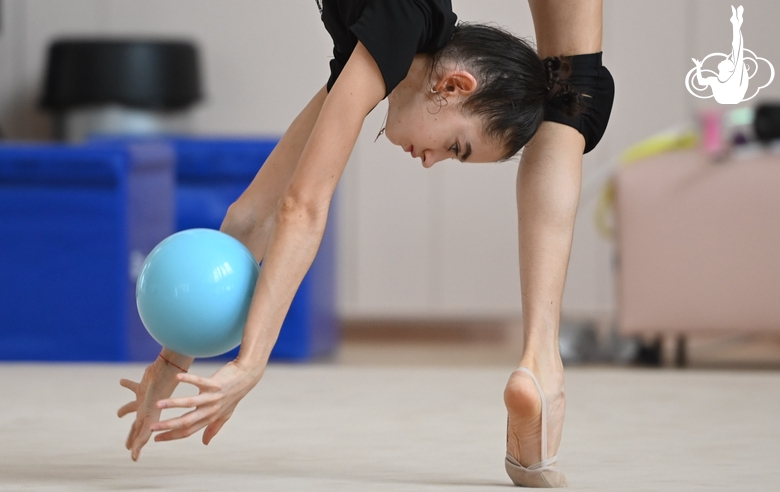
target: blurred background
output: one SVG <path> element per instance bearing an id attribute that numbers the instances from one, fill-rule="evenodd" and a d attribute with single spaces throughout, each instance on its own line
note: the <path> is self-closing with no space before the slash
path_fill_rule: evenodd
<path id="1" fill-rule="evenodd" d="M 780 366 L 779 318 L 776 311 L 778 266 L 771 253 L 761 263 L 764 316 L 739 323 L 741 303 L 726 289 L 706 299 L 731 308 L 737 322 L 709 323 L 705 303 L 681 323 L 656 318 L 658 297 L 641 291 L 647 270 L 635 268 L 621 276 L 620 244 L 642 259 L 649 255 L 632 247 L 654 228 L 641 228 L 630 238 L 609 232 L 615 224 L 610 188 L 615 185 L 619 164 L 630 162 L 625 153 L 653 136 L 665 136 L 659 147 L 677 156 L 684 150 L 700 169 L 722 170 L 729 158 L 748 166 L 758 158 L 759 175 L 741 167 L 735 171 L 771 183 L 777 172 L 765 168 L 767 158 L 780 170 L 780 160 L 767 145 L 756 146 L 750 130 L 735 144 L 734 127 L 752 128 L 755 107 L 780 98 L 780 85 L 775 80 L 753 100 L 728 108 L 689 95 L 683 83 L 693 61 L 714 52 L 730 52 L 730 2 L 706 0 L 634 0 L 604 3 L 603 61 L 615 78 L 617 91 L 610 125 L 598 148 L 584 157 L 583 188 L 562 309 L 562 347 L 570 362 L 627 362 L 756 365 Z M 515 195 L 516 162 L 477 166 L 446 161 L 428 170 L 385 140 L 373 141 L 385 114 L 385 102 L 370 114 L 339 188 L 331 227 L 334 235 L 333 276 L 329 289 L 336 293 L 331 308 L 339 322 L 344 360 L 381 360 L 389 346 L 403 349 L 386 358 L 405 361 L 502 362 L 519 359 L 522 334 Z M 276 139 L 326 80 L 332 45 L 313 1 L 279 2 L 244 0 L 2 0 L 0 7 L 0 125 L 5 145 L 40 144 L 63 136 L 62 125 L 100 119 L 93 114 L 67 120 L 67 108 L 44 106 L 47 70 L 51 70 L 50 46 L 58 40 L 155 39 L 187 43 L 195 49 L 200 92 L 178 107 L 162 105 L 152 109 L 162 132 L 174 132 L 196 139 Z M 756 258 L 754 242 L 777 230 L 777 194 L 755 205 L 772 220 L 758 222 L 756 234 L 717 227 L 731 222 L 710 216 L 715 237 L 743 237 L 724 258 L 716 255 L 657 260 L 663 264 L 698 265 L 704 272 L 722 268 L 725 258 L 736 263 L 723 271 L 746 272 L 739 258 Z M 519 0 L 452 0 L 460 20 L 492 22 L 533 41 L 533 25 L 527 3 Z M 744 45 L 775 64 L 780 64 L 775 21 L 780 15 L 780 4 L 769 0 L 745 1 Z M 706 152 L 701 142 L 703 114 L 719 113 L 723 149 Z M 724 274 L 717 280 L 751 296 L 750 277 L 735 281 Z M 652 223 L 654 197 L 638 207 Z M 752 191 L 736 187 L 728 188 L 738 202 Z M 665 156 L 657 148 L 640 155 L 657 160 Z M 616 198 L 636 196 L 628 183 Z M 749 110 L 733 117 L 723 111 L 741 108 Z M 679 191 L 679 181 L 669 177 L 669 189 Z M 720 204 L 725 195 L 719 193 L 711 199 Z M 0 192 L 12 185 L 0 181 Z M 671 238 L 672 245 L 690 240 Z M 663 165 L 647 168 L 652 175 Z M 680 348 L 684 336 L 691 343 Z"/>

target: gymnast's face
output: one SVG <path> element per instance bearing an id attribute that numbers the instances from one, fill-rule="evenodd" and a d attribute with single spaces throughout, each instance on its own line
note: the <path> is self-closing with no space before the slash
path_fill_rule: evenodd
<path id="1" fill-rule="evenodd" d="M 467 162 L 495 162 L 503 158 L 503 148 L 484 136 L 482 120 L 478 117 L 465 115 L 461 108 L 462 100 L 474 91 L 476 82 L 470 75 L 464 79 L 452 80 L 444 77 L 435 85 L 436 94 L 422 92 L 418 87 L 401 84 L 388 96 L 389 106 L 385 134 L 392 143 L 401 147 L 415 158 L 420 158 L 424 167 L 428 168 L 442 160 L 452 158 Z"/>

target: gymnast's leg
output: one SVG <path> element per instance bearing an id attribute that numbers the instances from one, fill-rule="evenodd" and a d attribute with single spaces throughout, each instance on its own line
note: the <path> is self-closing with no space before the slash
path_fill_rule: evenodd
<path id="1" fill-rule="evenodd" d="M 541 397 L 533 379 L 526 373 L 518 371 L 512 373 L 505 389 L 504 398 L 508 413 L 507 453 L 525 468 L 557 454 L 562 434 L 565 406 L 564 377 L 558 342 L 561 303 L 570 254 L 581 183 L 581 170 L 585 139 L 575 128 L 546 120 L 523 152 L 518 172 L 517 188 L 520 270 L 522 293 L 524 344 L 520 365 L 526 367 L 536 376 L 547 403 L 547 456 L 541 456 Z M 538 51 L 541 57 L 601 52 L 602 20 L 602 0 L 529 0 L 535 27 Z"/>

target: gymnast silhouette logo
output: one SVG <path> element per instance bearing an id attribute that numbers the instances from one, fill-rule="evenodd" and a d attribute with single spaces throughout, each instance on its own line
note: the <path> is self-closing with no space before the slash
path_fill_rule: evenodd
<path id="1" fill-rule="evenodd" d="M 751 99 L 757 95 L 759 91 L 770 84 L 774 77 L 774 68 L 770 62 L 744 47 L 743 37 L 741 31 L 744 9 L 742 5 L 736 9 L 731 5 L 733 15 L 730 19 L 733 28 L 732 51 L 728 56 L 722 53 L 712 53 L 700 61 L 692 59 L 696 66 L 687 73 L 685 81 L 686 87 L 690 93 L 696 97 L 704 99 L 714 97 L 719 104 L 737 104 Z M 765 62 L 769 69 L 769 79 L 765 84 L 758 87 L 749 97 L 745 97 L 750 81 L 759 71 L 759 61 Z M 701 68 L 709 58 L 721 59 L 717 66 L 718 72 Z M 706 93 L 708 87 L 712 90 L 710 95 L 701 95 L 696 93 Z M 714 75 L 706 77 L 702 74 L 709 74 Z"/>

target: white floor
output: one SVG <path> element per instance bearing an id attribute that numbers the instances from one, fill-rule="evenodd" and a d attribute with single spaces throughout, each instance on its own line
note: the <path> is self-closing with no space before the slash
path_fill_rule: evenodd
<path id="1" fill-rule="evenodd" d="M 505 415 L 501 395 L 509 370 L 495 367 L 388 367 L 324 364 L 298 366 L 273 365 L 209 447 L 204 447 L 197 436 L 173 443 L 150 443 L 136 464 L 122 445 L 131 421 L 117 419 L 115 411 L 131 394 L 117 384 L 120 377 L 140 377 L 141 365 L 80 365 L 0 364 L 0 491 L 104 491 L 108 490 L 243 491 L 474 491 L 505 490 L 511 485 L 503 470 Z M 571 368 L 567 372 L 568 415 L 559 461 L 574 490 L 613 491 L 780 490 L 780 373 L 767 371 L 739 372 Z M 195 365 L 194 373 L 210 375 L 216 366 Z"/>

